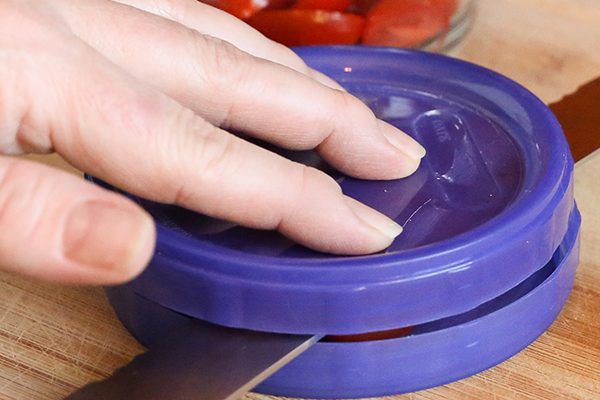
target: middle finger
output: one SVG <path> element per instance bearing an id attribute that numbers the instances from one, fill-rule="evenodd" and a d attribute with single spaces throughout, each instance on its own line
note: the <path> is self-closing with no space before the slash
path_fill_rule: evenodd
<path id="1" fill-rule="evenodd" d="M 278 64 L 254 57 L 225 42 L 201 34 L 180 24 L 122 4 L 100 0 L 64 2 L 63 13 L 74 32 L 118 65 L 194 110 L 215 125 L 240 130 L 259 138 L 287 148 L 296 149 L 316 149 L 330 164 L 348 174 L 367 179 L 393 179 L 408 175 L 416 169 L 424 152 L 421 146 L 401 131 L 378 120 L 366 106 L 353 96 L 327 87 L 296 71 Z"/>
<path id="2" fill-rule="evenodd" d="M 216 8 L 195 0 L 112 0 L 174 21 L 205 34 L 227 41 L 242 50 L 255 56 L 287 66 L 333 88 L 343 90 L 337 82 L 323 74 L 307 66 L 302 59 L 287 47 L 267 38 L 249 25 L 229 14 Z"/>

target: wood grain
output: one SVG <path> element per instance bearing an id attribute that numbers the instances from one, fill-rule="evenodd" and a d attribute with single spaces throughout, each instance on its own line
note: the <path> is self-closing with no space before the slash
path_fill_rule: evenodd
<path id="1" fill-rule="evenodd" d="M 501 72 L 527 87 L 547 103 L 555 101 L 567 93 L 572 92 L 583 83 L 589 81 L 600 74 L 600 52 L 597 47 L 600 42 L 600 3 L 596 0 L 578 0 L 572 1 L 550 0 L 517 0 L 485 1 L 478 1 L 479 6 L 474 28 L 458 56 Z"/>
<path id="2" fill-rule="evenodd" d="M 0 400 L 57 400 L 87 382 L 102 378 L 143 350 L 119 324 L 100 289 L 64 287 L 36 282 L 0 272 Z M 545 334 L 530 347 L 501 365 L 470 378 L 438 388 L 388 399 L 600 399 L 600 235 L 600 206 L 597 199 L 600 194 L 600 157 L 596 157 L 576 168 L 576 194 L 583 216 L 581 264 L 577 276 L 574 290 L 559 318 Z M 480 2 L 476 24 L 457 56 L 494 69 L 511 77 L 529 88 L 548 103 L 574 90 L 581 84 L 600 74 L 600 0 L 489 0 Z M 64 162 L 54 157 L 34 157 L 58 166 L 65 166 Z M 244 400 L 271 400 L 276 398 L 249 393 Z"/>

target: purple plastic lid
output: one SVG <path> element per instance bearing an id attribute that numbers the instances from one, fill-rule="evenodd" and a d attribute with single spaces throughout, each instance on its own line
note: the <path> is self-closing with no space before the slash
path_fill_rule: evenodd
<path id="1" fill-rule="evenodd" d="M 427 322 L 465 312 L 513 288 L 547 263 L 565 234 L 573 204 L 572 182 L 573 160 L 559 125 L 545 105 L 527 90 L 507 78 L 472 64 L 439 55 L 393 49 L 352 47 L 314 47 L 297 50 L 307 63 L 338 80 L 351 92 L 363 99 L 377 115 L 416 137 L 429 151 L 418 171 L 410 178 L 394 181 L 361 181 L 330 172 L 338 179 L 345 193 L 393 217 L 405 230 L 386 251 L 375 255 L 352 257 L 327 256 L 296 245 L 276 232 L 256 231 L 209 218 L 175 207 L 137 199 L 157 220 L 158 248 L 149 268 L 129 285 L 136 293 L 178 312 L 224 325 L 264 331 L 296 333 L 350 334 L 383 330 Z M 311 153 L 284 154 L 318 165 L 323 163 Z"/>

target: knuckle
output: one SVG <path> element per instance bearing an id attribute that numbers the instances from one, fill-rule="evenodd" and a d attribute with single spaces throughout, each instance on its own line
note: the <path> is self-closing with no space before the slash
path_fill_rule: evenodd
<path id="1" fill-rule="evenodd" d="M 196 115 L 186 113 L 181 116 L 185 124 L 184 133 L 174 140 L 170 154 L 185 155 L 179 157 L 175 167 L 178 170 L 173 173 L 178 177 L 178 186 L 173 192 L 172 202 L 181 205 L 190 204 L 197 193 L 197 187 L 218 187 L 223 177 L 235 174 L 241 158 L 241 140 L 215 127 Z"/>
<path id="2" fill-rule="evenodd" d="M 15 218 L 13 211 L 15 203 L 14 199 L 17 192 L 15 183 L 17 179 L 22 179 L 21 173 L 16 163 L 7 159 L 0 168 L 0 226 L 4 226 L 8 220 Z"/>
<path id="3" fill-rule="evenodd" d="M 161 16 L 177 21 L 181 21 L 186 19 L 189 12 L 189 8 L 195 5 L 198 2 L 195 0 L 153 0 L 154 5 L 153 9 L 156 10 L 156 13 Z"/>
<path id="4" fill-rule="evenodd" d="M 325 112 L 323 121 L 329 128 L 329 133 L 327 137 L 331 136 L 335 133 L 342 133 L 351 132 L 356 128 L 356 124 L 374 123 L 376 118 L 372 111 L 356 97 L 348 93 L 331 89 L 332 99 L 329 105 L 329 109 L 325 108 Z M 345 115 L 350 118 L 340 118 L 339 115 Z"/>
<path id="5" fill-rule="evenodd" d="M 304 165 L 305 164 L 294 163 L 295 168 L 291 174 L 295 174 L 292 187 L 284 201 L 278 209 L 283 210 L 279 216 L 277 223 L 272 225 L 274 228 L 280 230 L 297 220 L 297 215 L 302 213 L 301 211 L 306 208 L 306 199 L 315 193 L 319 193 L 335 197 L 342 194 L 341 188 L 335 180 L 323 172 L 315 168 Z"/>
<path id="6" fill-rule="evenodd" d="M 287 191 L 287 195 L 281 199 L 281 203 L 277 205 L 274 209 L 279 210 L 278 214 L 272 218 L 275 219 L 269 224 L 268 228 L 279 230 L 284 230 L 290 223 L 294 221 L 299 209 L 303 208 L 304 198 L 304 194 L 310 191 L 314 172 L 311 168 L 303 164 L 297 163 L 293 163 L 290 169 L 290 178 L 292 183 L 291 190 Z"/>
<path id="7" fill-rule="evenodd" d="M 326 191 L 337 194 L 341 194 L 342 192 L 340 185 L 330 176 L 324 172 L 313 167 L 305 167 L 305 174 L 306 178 L 310 179 L 314 183 L 313 185 L 321 188 Z M 310 189 L 315 190 L 314 187 Z"/>
<path id="8" fill-rule="evenodd" d="M 293 199 L 303 199 L 305 194 L 320 193 L 341 194 L 341 188 L 335 180 L 325 173 L 313 167 L 311 167 L 301 164 L 297 164 L 299 167 L 298 174 L 299 172 L 299 178 L 297 181 L 296 190 L 293 195 Z"/>
<path id="9" fill-rule="evenodd" d="M 348 93 L 339 91 L 332 91 L 336 96 L 338 109 L 351 115 L 355 115 L 362 116 L 366 114 L 373 114 L 359 99 L 352 95 Z"/>
<path id="10" fill-rule="evenodd" d="M 192 37 L 188 60 L 191 60 L 193 75 L 197 77 L 200 86 L 205 93 L 218 93 L 220 96 L 214 96 L 209 100 L 217 113 L 212 116 L 214 123 L 225 128 L 229 127 L 235 114 L 238 103 L 235 93 L 247 91 L 249 86 L 256 86 L 257 82 L 252 80 L 259 60 L 244 52 L 228 42 L 206 35 L 201 34 L 195 31 L 190 31 Z"/>
<path id="11" fill-rule="evenodd" d="M 57 35 L 44 19 L 26 9 L 26 4 L 13 4 L 13 2 L 0 2 L 0 49 L 2 49 L 0 56 L 0 153 L 15 155 L 29 151 L 48 152 L 51 146 L 43 119 L 46 114 L 39 99 L 46 92 L 43 88 L 48 84 L 48 64 L 56 60 L 47 44 L 49 38 Z M 15 33 L 22 34 L 27 31 L 27 39 L 14 41 Z"/>
<path id="12" fill-rule="evenodd" d="M 39 217 L 42 213 L 35 209 L 35 205 L 42 196 L 46 186 L 39 173 L 37 173 L 16 160 L 3 160 L 0 170 L 0 242 L 5 244 L 8 239 L 14 238 L 16 233 L 20 232 L 19 237 L 27 236 L 34 233 Z"/>
<path id="13" fill-rule="evenodd" d="M 19 154 L 23 152 L 23 149 L 19 142 L 19 136 L 18 134 L 21 130 L 22 121 L 26 113 L 26 91 L 21 88 L 23 78 L 19 75 L 22 70 L 18 61 L 9 57 L 5 62 L 0 64 L 0 81 L 5 83 L 0 88 L 0 153 L 5 154 Z"/>
<path id="14" fill-rule="evenodd" d="M 192 58 L 195 62 L 198 70 L 199 76 L 203 77 L 204 84 L 216 90 L 231 86 L 235 87 L 241 85 L 250 76 L 256 62 L 254 58 L 236 47 L 230 43 L 207 35 L 203 35 L 195 32 L 192 49 Z"/>
<path id="15" fill-rule="evenodd" d="M 281 58 L 280 63 L 296 70 L 304 74 L 312 77 L 312 73 L 314 72 L 294 51 L 287 47 L 279 43 L 272 42 L 274 47 L 273 52 L 279 53 Z"/>

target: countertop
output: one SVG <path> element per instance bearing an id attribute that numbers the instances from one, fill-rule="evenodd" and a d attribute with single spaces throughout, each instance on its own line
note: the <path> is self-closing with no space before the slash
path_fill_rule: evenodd
<path id="1" fill-rule="evenodd" d="M 106 376 L 140 352 L 143 348 L 119 325 L 100 288 L 66 287 L 41 283 L 5 273 L 0 273 L 0 399 L 41 400 L 60 399 L 78 387 Z M 564 309 L 550 329 L 528 348 L 504 363 L 470 378 L 441 387 L 403 396 L 394 396 L 389 399 L 600 399 L 600 229 L 600 155 L 576 166 L 576 197 L 583 216 L 581 261 L 573 291 Z M 523 84 L 547 102 L 555 101 L 600 74 L 600 0 L 480 0 L 475 25 L 456 56 L 484 65 L 508 76 Z M 34 157 L 55 165 L 65 166 L 58 157 Z M 276 398 L 257 394 L 248 394 L 244 400 L 271 400 Z"/>

